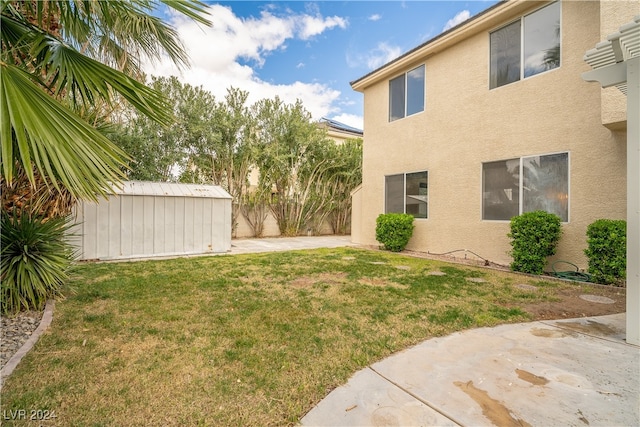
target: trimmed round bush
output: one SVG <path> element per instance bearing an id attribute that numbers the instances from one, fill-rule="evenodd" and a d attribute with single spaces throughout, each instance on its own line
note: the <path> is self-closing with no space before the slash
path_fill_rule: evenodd
<path id="1" fill-rule="evenodd" d="M 561 225 L 561 220 L 559 216 L 543 211 L 533 211 L 511 218 L 509 238 L 510 236 L 512 249 L 510 253 L 513 258 L 510 268 L 515 271 L 533 274 L 542 274 L 547 262 L 547 257 L 554 255 L 562 232 Z"/>
<path id="2" fill-rule="evenodd" d="M 588 246 L 584 253 L 588 259 L 588 270 L 595 282 L 605 284 L 613 284 L 626 278 L 626 221 L 622 220 L 598 219 L 587 227 L 587 242 Z"/>
<path id="3" fill-rule="evenodd" d="M 47 300 L 61 295 L 61 288 L 67 279 L 74 256 L 72 248 L 67 241 L 65 234 L 71 225 L 67 217 L 54 217 L 46 220 L 26 214 L 11 215 L 3 210 L 0 223 L 1 245 L 0 278 L 2 285 L 0 305 L 2 314 L 14 314 L 21 310 L 42 309 Z"/>
<path id="4" fill-rule="evenodd" d="M 414 225 L 414 217 L 409 214 L 390 213 L 379 215 L 376 220 L 376 240 L 382 244 L 384 249 L 395 252 L 400 252 L 405 248 L 412 236 Z"/>

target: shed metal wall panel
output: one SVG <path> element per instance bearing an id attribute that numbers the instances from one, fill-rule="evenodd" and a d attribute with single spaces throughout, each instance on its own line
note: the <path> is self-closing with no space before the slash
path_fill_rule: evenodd
<path id="1" fill-rule="evenodd" d="M 131 224 L 131 250 L 127 255 L 132 255 L 136 253 L 144 253 L 144 228 L 143 221 L 133 221 L 133 218 L 142 218 L 143 213 L 144 201 L 142 197 L 127 197 L 130 201 L 131 209 L 124 211 L 128 217 L 129 221 Z"/>
<path id="2" fill-rule="evenodd" d="M 103 258 L 108 255 L 109 247 L 109 230 L 110 226 L 109 209 L 109 204 L 101 203 L 96 204 L 96 212 L 98 224 L 97 228 L 96 249 L 96 258 Z M 106 226 L 101 226 L 102 223 Z"/>
<path id="3" fill-rule="evenodd" d="M 97 203 L 86 202 L 80 203 L 76 210 L 77 224 L 74 229 L 78 235 L 71 240 L 79 247 L 80 259 L 116 259 L 228 252 L 231 246 L 231 197 L 218 186 L 209 186 L 162 183 L 128 182 L 116 192 L 120 193 Z"/>
<path id="4" fill-rule="evenodd" d="M 164 246 L 164 236 L 165 232 L 164 228 L 165 220 L 165 214 L 164 197 L 154 197 L 153 222 L 153 254 L 163 253 L 165 251 Z"/>
<path id="5" fill-rule="evenodd" d="M 211 228 L 212 223 L 211 219 L 213 215 L 212 200 L 201 200 L 203 207 L 202 224 L 201 222 L 202 231 L 202 235 L 201 245 L 206 245 L 205 236 L 210 236 L 212 232 L 212 226 Z"/>
<path id="6" fill-rule="evenodd" d="M 120 197 L 121 216 L 122 220 L 121 228 L 120 255 L 126 257 L 133 255 L 134 236 L 133 231 L 133 213 L 134 197 Z"/>
<path id="7" fill-rule="evenodd" d="M 202 231 L 203 225 L 203 216 L 205 213 L 204 208 L 203 201 L 199 199 L 195 199 L 194 202 L 194 230 L 193 237 L 194 247 L 202 247 L 202 241 L 203 233 L 198 231 Z"/>
<path id="8" fill-rule="evenodd" d="M 184 251 L 188 252 L 192 251 L 195 246 L 194 237 L 194 232 L 195 226 L 194 221 L 185 221 L 184 232 Z M 192 215 L 195 215 L 194 208 L 194 198 L 184 198 L 185 206 L 185 218 L 186 216 L 186 212 L 190 212 Z"/>
<path id="9" fill-rule="evenodd" d="M 122 241 L 121 234 L 121 205 L 122 201 L 121 198 L 114 198 L 108 202 L 108 217 L 109 227 L 108 240 L 105 245 L 108 249 L 107 254 L 117 254 L 121 255 L 121 245 Z"/>
<path id="10" fill-rule="evenodd" d="M 143 236 L 143 253 L 148 254 L 154 254 L 154 228 L 155 218 L 154 214 L 155 206 L 155 201 L 153 196 L 143 196 L 142 218 Z"/>
<path id="11" fill-rule="evenodd" d="M 97 210 L 97 205 L 93 203 L 83 203 L 84 210 L 84 214 L 83 218 L 84 220 L 81 224 L 82 233 L 81 238 L 82 243 L 81 247 L 85 250 L 82 259 L 93 259 L 97 257 L 97 229 L 98 225 Z"/>
<path id="12" fill-rule="evenodd" d="M 175 248 L 180 251 L 184 251 L 184 244 L 182 236 L 184 235 L 184 198 L 173 198 L 174 207 L 173 212 L 174 217 L 173 220 L 175 225 L 171 231 L 172 235 L 172 240 Z"/>

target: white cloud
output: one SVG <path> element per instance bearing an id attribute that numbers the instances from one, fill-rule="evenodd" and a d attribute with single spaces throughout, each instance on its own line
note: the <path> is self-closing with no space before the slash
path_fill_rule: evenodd
<path id="1" fill-rule="evenodd" d="M 190 57 L 191 67 L 181 71 L 167 58 L 154 65 L 147 61 L 143 67 L 148 75 L 167 76 L 175 75 L 183 82 L 195 86 L 201 86 L 215 95 L 219 99 L 224 97 L 228 88 L 232 86 L 249 92 L 249 104 L 265 98 L 273 98 L 277 95 L 285 102 L 292 103 L 301 98 L 306 109 L 310 111 L 315 119 L 337 111 L 334 105 L 340 97 L 340 92 L 326 85 L 315 83 L 294 82 L 290 84 L 275 84 L 261 80 L 246 62 L 250 62 L 253 66 L 261 67 L 273 52 L 286 49 L 287 40 L 299 39 L 306 40 L 334 28 L 346 28 L 348 21 L 337 16 L 323 17 L 318 14 L 291 14 L 284 16 L 277 16 L 266 10 L 258 17 L 242 18 L 237 17 L 230 8 L 219 5 L 210 5 L 209 9 L 212 25 L 208 27 L 196 23 L 180 15 L 171 15 L 170 22 L 176 29 Z M 305 65 L 299 62 L 298 67 Z"/>
<path id="2" fill-rule="evenodd" d="M 380 14 L 374 14 L 370 16 L 369 15 L 368 20 L 376 22 L 382 18 Z"/>
<path id="3" fill-rule="evenodd" d="M 368 68 L 373 69 L 377 68 L 390 61 L 398 57 L 402 52 L 401 48 L 397 46 L 392 46 L 385 42 L 380 42 L 377 47 L 373 50 L 369 52 L 367 56 L 366 61 Z"/>
<path id="4" fill-rule="evenodd" d="M 343 29 L 347 27 L 348 23 L 346 19 L 336 16 L 324 18 L 317 16 L 303 15 L 300 19 L 298 33 L 301 39 L 306 40 L 323 32 L 326 30 L 331 29 L 337 26 Z"/>
<path id="5" fill-rule="evenodd" d="M 398 57 L 402 52 L 400 47 L 391 45 L 385 42 L 380 42 L 375 48 L 364 54 L 348 55 L 347 60 L 347 65 L 354 68 L 365 64 L 368 69 L 373 70 L 385 64 Z"/>
<path id="6" fill-rule="evenodd" d="M 455 15 L 455 17 L 447 21 L 446 25 L 444 26 L 443 31 L 446 31 L 452 28 L 470 18 L 470 11 L 468 10 L 463 10 Z"/>

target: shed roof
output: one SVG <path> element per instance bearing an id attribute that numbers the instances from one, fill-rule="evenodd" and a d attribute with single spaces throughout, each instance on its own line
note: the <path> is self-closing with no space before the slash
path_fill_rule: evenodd
<path id="1" fill-rule="evenodd" d="M 114 186 L 115 194 L 122 195 L 170 196 L 173 197 L 193 197 L 225 199 L 232 199 L 231 195 L 221 187 L 216 185 L 191 184 L 179 183 L 158 182 L 136 181 L 125 181 L 118 186 Z"/>

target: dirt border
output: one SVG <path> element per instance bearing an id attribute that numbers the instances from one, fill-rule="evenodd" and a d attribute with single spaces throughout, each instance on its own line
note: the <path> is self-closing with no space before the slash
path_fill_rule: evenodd
<path id="1" fill-rule="evenodd" d="M 501 271 L 530 278 L 548 281 L 554 281 L 564 283 L 571 283 L 594 286 L 606 289 L 616 288 L 626 290 L 626 286 L 610 285 L 566 279 L 546 274 L 537 275 L 519 272 L 511 270 L 509 266 L 483 259 L 471 251 L 466 250 L 452 251 L 453 252 L 462 252 L 473 255 L 475 258 L 467 257 L 458 257 L 451 255 L 433 254 L 433 253 L 408 250 L 407 249 L 396 253 L 400 255 L 404 255 L 416 258 L 426 259 L 445 262 L 454 264 L 463 265 L 497 271 Z M 384 252 L 389 253 L 391 252 L 380 249 L 377 245 L 352 245 L 351 247 L 379 252 Z"/>

